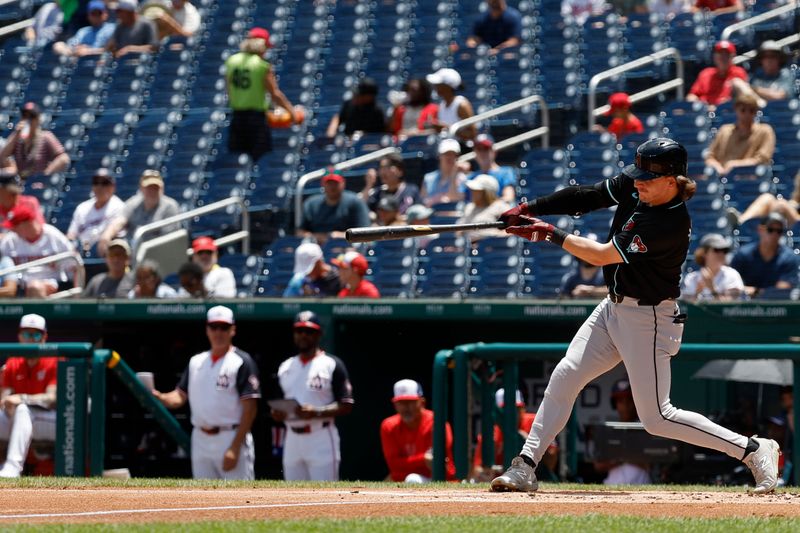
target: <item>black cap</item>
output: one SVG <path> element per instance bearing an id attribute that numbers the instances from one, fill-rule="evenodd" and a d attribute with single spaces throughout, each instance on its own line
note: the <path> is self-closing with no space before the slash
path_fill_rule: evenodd
<path id="1" fill-rule="evenodd" d="M 321 331 L 322 327 L 318 315 L 312 311 L 307 310 L 301 311 L 295 316 L 293 327 L 296 328 L 307 328 Z"/>
<path id="2" fill-rule="evenodd" d="M 107 179 L 113 183 L 115 182 L 115 177 L 113 173 L 109 169 L 105 168 L 98 168 L 92 175 L 93 178 L 103 178 Z"/>
<path id="3" fill-rule="evenodd" d="M 773 211 L 766 216 L 762 218 L 760 224 L 766 226 L 773 224 L 779 224 L 783 229 L 787 228 L 787 223 L 786 219 L 783 215 L 778 212 Z"/>
<path id="4" fill-rule="evenodd" d="M 39 106 L 33 102 L 26 102 L 22 107 L 21 111 L 24 115 L 25 113 L 35 116 L 33 117 L 38 117 L 41 113 Z"/>
<path id="5" fill-rule="evenodd" d="M 672 139 L 664 138 L 656 138 L 641 144 L 637 149 L 635 164 L 629 165 L 623 169 L 622 174 L 635 180 L 650 180 L 665 176 L 686 175 L 688 170 L 688 153 L 682 145 Z"/>
<path id="6" fill-rule="evenodd" d="M 361 95 L 377 95 L 379 90 L 377 83 L 374 79 L 367 77 L 359 81 L 356 91 L 356 94 Z"/>

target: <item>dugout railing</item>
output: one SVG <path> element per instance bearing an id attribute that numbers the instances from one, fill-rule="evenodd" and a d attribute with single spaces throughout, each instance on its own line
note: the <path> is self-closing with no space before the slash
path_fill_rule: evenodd
<path id="1" fill-rule="evenodd" d="M 482 415 L 493 411 L 495 389 L 484 379 L 472 380 L 472 363 L 476 360 L 496 363 L 502 370 L 505 396 L 501 427 L 504 435 L 514 435 L 517 431 L 517 416 L 515 404 L 516 385 L 519 381 L 519 363 L 529 361 L 560 359 L 568 347 L 567 343 L 487 343 L 476 343 L 457 346 L 451 350 L 441 350 L 435 356 L 433 366 L 433 394 L 432 405 L 434 413 L 433 462 L 433 480 L 445 480 L 445 423 L 452 418 L 453 441 L 453 454 L 457 478 L 466 479 L 469 475 L 469 402 L 471 385 L 477 380 L 481 407 L 482 463 L 488 466 L 494 462 L 493 417 Z M 684 343 L 679 354 L 682 360 L 741 359 L 757 359 L 768 358 L 793 360 L 793 383 L 800 383 L 800 344 L 752 344 Z M 571 473 L 577 472 L 577 417 L 574 409 L 567 427 L 567 465 Z M 504 467 L 509 467 L 512 458 L 520 451 L 514 446 L 504 446 Z M 794 426 L 800 428 L 800 400 L 794 394 Z M 800 457 L 800 439 L 793 438 L 792 458 Z M 798 469 L 794 468 L 792 473 L 795 484 L 800 485 Z M 452 403 L 452 417 L 448 415 Z"/>

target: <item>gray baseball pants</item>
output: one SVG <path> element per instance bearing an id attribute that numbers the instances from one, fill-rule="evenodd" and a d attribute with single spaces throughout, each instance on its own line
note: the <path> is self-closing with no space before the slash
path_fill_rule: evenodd
<path id="1" fill-rule="evenodd" d="M 600 303 L 580 328 L 570 344 L 565 356 L 554 369 L 532 427 L 521 453 L 530 457 L 538 464 L 548 446 L 567 423 L 577 396 L 589 382 L 613 368 L 622 360 L 625 366 L 639 417 L 645 429 L 652 434 L 679 440 L 723 452 L 732 457 L 741 460 L 745 454 L 748 438 L 715 424 L 700 414 L 675 408 L 670 401 L 671 371 L 670 360 L 679 351 L 684 325 L 676 318 L 680 310 L 674 301 L 666 300 L 655 306 L 639 306 L 637 300 L 626 297 L 621 303 L 613 303 L 608 297 Z"/>

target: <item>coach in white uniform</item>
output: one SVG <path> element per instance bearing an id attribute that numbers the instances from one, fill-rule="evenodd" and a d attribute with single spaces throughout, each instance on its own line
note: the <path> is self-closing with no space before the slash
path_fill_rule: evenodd
<path id="1" fill-rule="evenodd" d="M 278 371 L 279 382 L 285 398 L 294 399 L 300 404 L 293 414 L 272 409 L 271 414 L 276 421 L 285 421 L 287 431 L 283 454 L 284 479 L 288 481 L 299 480 L 334 481 L 339 480 L 340 441 L 334 417 L 350 414 L 353 406 L 352 389 L 345 364 L 338 358 L 318 348 L 322 331 L 318 316 L 310 311 L 301 311 L 294 319 L 294 341 L 300 353 L 282 362 Z"/>
<path id="2" fill-rule="evenodd" d="M 175 389 L 168 393 L 152 392 L 169 409 L 179 408 L 189 402 L 193 428 L 191 442 L 191 457 L 193 478 L 232 479 L 254 480 L 254 446 L 250 430 L 256 415 L 258 399 L 261 395 L 257 367 L 249 355 L 233 346 L 232 340 L 236 332 L 233 313 L 228 307 L 216 306 L 208 310 L 206 333 L 212 349 L 193 356 Z"/>

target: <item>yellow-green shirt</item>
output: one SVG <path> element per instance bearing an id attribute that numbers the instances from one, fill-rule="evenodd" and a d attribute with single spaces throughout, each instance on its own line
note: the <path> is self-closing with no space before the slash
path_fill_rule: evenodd
<path id="1" fill-rule="evenodd" d="M 267 111 L 268 105 L 265 97 L 266 89 L 263 80 L 270 67 L 269 63 L 262 58 L 255 54 L 239 52 L 229 57 L 225 63 L 229 94 L 229 104 L 232 109 L 238 111 L 248 110 L 257 111 Z"/>

